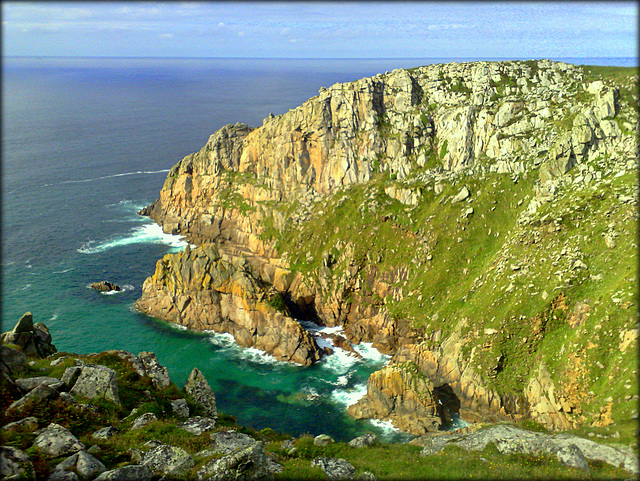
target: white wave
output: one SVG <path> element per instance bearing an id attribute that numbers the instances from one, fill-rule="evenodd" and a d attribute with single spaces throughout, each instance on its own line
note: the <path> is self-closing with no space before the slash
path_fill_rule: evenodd
<path id="1" fill-rule="evenodd" d="M 353 346 L 354 350 L 360 354 L 365 360 L 374 362 L 375 363 L 388 364 L 392 356 L 385 354 L 381 353 L 380 351 L 373 347 L 373 343 L 361 342 L 361 343 Z"/>
<path id="2" fill-rule="evenodd" d="M 358 402 L 361 398 L 365 396 L 367 391 L 366 383 L 358 384 L 351 388 L 334 390 L 331 394 L 331 399 L 337 403 L 348 407 Z"/>
<path id="3" fill-rule="evenodd" d="M 72 271 L 73 270 L 75 270 L 75 268 L 69 268 L 59 271 L 55 271 L 52 273 L 56 274 L 60 274 Z"/>
<path id="4" fill-rule="evenodd" d="M 183 249 L 188 243 L 181 237 L 177 235 L 169 234 L 164 233 L 158 224 L 152 223 L 133 228 L 128 235 L 106 241 L 94 246 L 92 245 L 94 241 L 89 241 L 76 250 L 77 252 L 85 254 L 93 254 L 103 252 L 112 248 L 135 244 L 165 244 L 170 246 L 170 252 L 174 252 Z"/>
<path id="5" fill-rule="evenodd" d="M 127 284 L 120 287 L 122 288 L 119 290 L 101 291 L 100 293 L 103 295 L 112 295 L 122 293 L 128 291 L 134 290 L 136 288 L 132 285 Z"/>
<path id="6" fill-rule="evenodd" d="M 386 434 L 392 434 L 397 433 L 402 431 L 395 427 L 391 421 L 386 420 L 374 419 L 370 419 L 369 422 L 373 425 L 380 429 Z"/>
<path id="7" fill-rule="evenodd" d="M 325 356 L 321 359 L 320 364 L 323 368 L 328 369 L 340 375 L 343 375 L 349 372 L 355 364 L 364 362 L 363 360 L 355 355 L 338 347 L 331 346 L 333 350 L 332 354 Z"/>
<path id="8" fill-rule="evenodd" d="M 162 169 L 164 170 L 150 171 L 137 171 L 115 174 L 93 178 L 61 181 L 61 182 L 50 184 L 45 184 L 41 187 L 47 187 L 55 185 L 67 184 L 80 183 L 84 183 L 107 179 L 126 176 L 141 175 L 151 175 L 170 172 L 170 169 Z"/>
<path id="9" fill-rule="evenodd" d="M 32 284 L 29 283 L 27 284 L 21 288 L 18 289 L 20 290 L 26 290 L 30 288 L 31 288 Z"/>
<path id="10" fill-rule="evenodd" d="M 232 334 L 226 333 L 219 333 L 215 331 L 209 330 L 205 330 L 204 332 L 210 335 L 208 341 L 220 348 L 230 348 L 237 344 L 236 343 L 234 338 Z"/>
<path id="11" fill-rule="evenodd" d="M 56 321 L 54 320 L 58 319 L 58 315 L 59 314 L 55 313 L 49 318 L 49 321 Z"/>

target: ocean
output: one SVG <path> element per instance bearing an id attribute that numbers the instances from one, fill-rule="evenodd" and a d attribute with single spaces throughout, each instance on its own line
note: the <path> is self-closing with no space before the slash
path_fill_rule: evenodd
<path id="1" fill-rule="evenodd" d="M 401 68 L 465 59 L 285 59 L 43 58 L 2 58 L 2 331 L 10 329 L 24 312 L 32 311 L 35 321 L 47 324 L 58 350 L 84 354 L 119 348 L 132 352 L 153 351 L 180 388 L 194 366 L 201 369 L 216 394 L 219 411 L 236 416 L 240 424 L 257 429 L 270 428 L 293 435 L 326 433 L 338 440 L 348 440 L 369 430 L 390 441 L 407 439 L 388 423 L 352 420 L 345 409 L 365 393 L 367 376 L 390 360 L 365 343 L 358 347 L 362 360 L 339 352 L 308 368 L 277 361 L 255 349 L 240 349 L 229 335 L 191 332 L 135 312 L 133 307 L 145 278 L 154 273 L 156 260 L 187 245 L 178 237 L 164 234 L 159 227 L 136 213 L 157 198 L 168 170 L 184 156 L 200 149 L 211 134 L 227 123 L 243 122 L 258 127 L 269 113 L 281 114 L 316 95 L 319 88 Z M 636 58 L 616 59 L 557 59 L 579 64 L 637 66 Z M 123 291 L 108 296 L 87 287 L 89 283 L 106 280 L 122 285 Z"/>

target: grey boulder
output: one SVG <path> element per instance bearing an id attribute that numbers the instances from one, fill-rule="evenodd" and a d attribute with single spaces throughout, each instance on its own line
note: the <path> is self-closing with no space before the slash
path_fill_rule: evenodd
<path id="1" fill-rule="evenodd" d="M 102 365 L 91 364 L 87 364 L 82 367 L 82 370 L 70 393 L 76 396 L 82 396 L 90 399 L 95 398 L 103 398 L 114 402 L 120 404 L 116 372 L 112 369 Z"/>
<path id="2" fill-rule="evenodd" d="M 55 423 L 51 423 L 47 427 L 40 431 L 34 442 L 34 446 L 42 452 L 45 457 L 54 458 L 65 455 L 69 455 L 84 449 L 84 445 L 67 429 Z"/>
<path id="3" fill-rule="evenodd" d="M 211 450 L 217 452 L 225 454 L 229 454 L 253 445 L 257 443 L 258 441 L 248 435 L 243 433 L 239 433 L 234 430 L 228 430 L 211 434 Z"/>
<path id="4" fill-rule="evenodd" d="M 184 388 L 185 392 L 190 395 L 195 403 L 203 409 L 207 416 L 217 420 L 217 412 L 215 396 L 204 375 L 195 367 L 190 374 Z"/>
<path id="5" fill-rule="evenodd" d="M 0 446 L 0 478 L 7 480 L 15 480 L 19 479 L 24 480 L 35 480 L 35 475 L 33 466 L 26 453 L 16 448 L 9 446 Z"/>
<path id="6" fill-rule="evenodd" d="M 132 425 L 131 430 L 135 430 L 143 428 L 150 423 L 158 419 L 153 413 L 144 413 L 135 419 Z"/>
<path id="7" fill-rule="evenodd" d="M 185 421 L 177 424 L 177 427 L 196 435 L 200 436 L 203 432 L 212 430 L 216 424 L 216 420 L 206 417 L 196 416 L 192 417 Z"/>
<path id="8" fill-rule="evenodd" d="M 155 354 L 152 352 L 143 351 L 138 354 L 138 360 L 142 363 L 145 373 L 152 381 L 153 385 L 157 388 L 161 388 L 168 387 L 171 383 L 167 368 L 162 366 L 159 362 Z"/>
<path id="9" fill-rule="evenodd" d="M 269 480 L 273 479 L 275 473 L 279 472 L 283 469 L 280 465 L 274 462 L 265 454 L 263 444 L 257 442 L 236 452 L 219 459 L 212 460 L 200 468 L 196 474 L 196 480 L 201 481 L 209 480 L 218 481 L 231 479 L 246 480 Z"/>
<path id="10" fill-rule="evenodd" d="M 337 480 L 344 480 L 353 478 L 356 471 L 354 466 L 344 459 L 320 457 L 312 460 L 311 463 L 311 467 L 319 467 L 325 472 L 327 479 L 332 481 Z"/>
<path id="11" fill-rule="evenodd" d="M 184 476 L 188 470 L 194 467 L 195 463 L 193 457 L 180 447 L 168 445 L 161 445 L 152 449 L 146 453 L 141 463 L 149 468 L 154 474 L 164 476 L 177 477 Z"/>
<path id="12" fill-rule="evenodd" d="M 134 464 L 103 472 L 94 481 L 150 481 L 153 475 L 152 471 L 146 465 Z"/>
<path id="13" fill-rule="evenodd" d="M 85 451 L 79 451 L 66 459 L 55 467 L 55 471 L 72 471 L 76 473 L 80 481 L 88 481 L 93 479 L 107 469 L 105 467 L 100 461 L 90 454 Z"/>

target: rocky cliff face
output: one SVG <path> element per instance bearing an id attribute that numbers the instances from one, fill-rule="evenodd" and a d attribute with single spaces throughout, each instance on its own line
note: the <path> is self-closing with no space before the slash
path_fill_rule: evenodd
<path id="1" fill-rule="evenodd" d="M 157 201 L 143 211 L 170 232 L 185 235 L 198 245 L 214 239 L 225 262 L 241 260 L 246 266 L 248 295 L 236 290 L 235 299 L 257 299 L 252 281 L 276 289 L 293 315 L 327 325 L 341 325 L 352 342 L 368 341 L 393 356 L 392 365 L 412 363 L 434 384 L 434 396 L 444 385 L 450 387 L 463 416 L 474 419 L 530 417 L 548 427 L 564 429 L 582 423 L 604 423 L 606 419 L 637 415 L 630 400 L 637 392 L 632 345 L 638 334 L 635 272 L 637 219 L 637 77 L 635 71 L 588 68 L 550 61 L 453 63 L 401 70 L 323 89 L 314 98 L 280 116 L 266 118 L 258 129 L 239 124 L 224 127 L 198 152 L 187 156 L 170 171 Z M 299 340 L 304 337 L 287 316 L 275 317 L 252 300 L 242 312 L 251 322 L 223 321 L 218 295 L 201 285 L 205 270 L 192 260 L 201 255 L 202 246 L 164 261 L 146 285 L 139 306 L 156 316 L 196 328 L 210 327 L 231 332 L 246 345 L 258 345 L 269 330 L 251 331 L 249 325 L 281 324 Z M 265 343 L 272 351 L 290 352 L 283 337 Z M 198 282 L 178 282 L 165 273 L 186 271 Z M 616 399 L 610 401 L 606 381 L 615 383 Z M 394 412 L 406 404 L 399 397 Z M 622 332 L 619 344 L 611 338 Z"/>
<path id="2" fill-rule="evenodd" d="M 143 287 L 143 296 L 135 303 L 138 309 L 153 316 L 171 321 L 194 330 L 213 330 L 232 334 L 240 346 L 258 348 L 270 353 L 279 359 L 307 365 L 319 360 L 321 353 L 312 337 L 298 322 L 269 305 L 270 292 L 254 278 L 241 261 L 230 263 L 222 260 L 215 245 L 210 243 L 192 251 L 189 247 L 183 252 L 167 255 L 157 263 L 155 274 L 146 280 Z M 280 297 L 277 292 L 270 295 Z"/>

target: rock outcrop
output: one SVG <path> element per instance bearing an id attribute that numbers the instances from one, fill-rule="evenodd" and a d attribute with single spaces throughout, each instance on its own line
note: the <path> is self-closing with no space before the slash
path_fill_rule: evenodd
<path id="1" fill-rule="evenodd" d="M 232 334 L 240 346 L 259 348 L 282 360 L 308 365 L 318 360 L 322 354 L 312 336 L 296 321 L 270 304 L 271 293 L 252 275 L 247 264 L 242 262 L 230 263 L 222 259 L 215 244 L 208 243 L 200 247 L 173 254 L 168 254 L 157 264 L 155 274 L 146 280 L 143 286 L 143 297 L 136 302 L 136 307 L 147 314 L 180 324 L 195 330 L 213 330 Z"/>
<path id="2" fill-rule="evenodd" d="M 1 341 L 4 344 L 12 344 L 18 346 L 22 353 L 28 356 L 32 356 L 45 357 L 56 352 L 55 346 L 51 343 L 52 338 L 47 327 L 41 322 L 33 324 L 33 317 L 30 312 L 26 312 L 16 324 L 12 330 L 2 334 Z"/>
<path id="3" fill-rule="evenodd" d="M 119 285 L 112 283 L 108 281 L 102 281 L 98 282 L 92 283 L 88 286 L 95 290 L 108 292 L 111 291 L 121 291 L 122 289 Z"/>
<path id="4" fill-rule="evenodd" d="M 369 378 L 367 384 L 367 394 L 354 405 L 349 406 L 348 412 L 357 419 L 378 418 L 392 421 L 400 430 L 416 435 L 420 435 L 438 430 L 443 423 L 437 400 L 433 393 L 433 383 L 411 363 L 405 363 L 388 366 L 381 370 L 373 373 Z"/>

